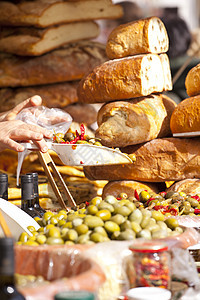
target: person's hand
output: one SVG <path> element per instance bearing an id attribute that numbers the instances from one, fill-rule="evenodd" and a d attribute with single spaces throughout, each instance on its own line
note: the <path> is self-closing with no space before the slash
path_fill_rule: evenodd
<path id="1" fill-rule="evenodd" d="M 22 152 L 25 148 L 19 142 L 28 142 L 33 141 L 35 145 L 39 148 L 39 150 L 43 152 L 47 152 L 48 148 L 44 139 L 45 138 L 52 138 L 52 133 L 48 130 L 42 127 L 36 125 L 28 124 L 20 120 L 15 120 L 16 116 L 22 109 L 30 107 L 37 106 L 41 105 L 42 101 L 41 97 L 37 96 L 34 96 L 21 103 L 11 110 L 0 115 L 0 151 L 6 149 L 10 149 L 14 150 L 18 152 Z"/>

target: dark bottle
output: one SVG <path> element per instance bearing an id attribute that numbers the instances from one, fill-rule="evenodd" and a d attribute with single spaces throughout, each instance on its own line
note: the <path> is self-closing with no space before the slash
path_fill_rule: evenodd
<path id="1" fill-rule="evenodd" d="M 6 200 L 8 200 L 8 175 L 4 173 L 0 173 L 0 198 L 2 198 Z"/>
<path id="2" fill-rule="evenodd" d="M 59 293 L 54 296 L 54 300 L 93 300 L 95 299 L 95 295 L 92 293 L 87 291 L 83 291 L 79 290 L 81 291 L 64 291 Z"/>
<path id="3" fill-rule="evenodd" d="M 3 300 L 25 300 L 25 298 L 17 289 L 15 285 L 14 272 L 14 242 L 12 238 L 0 238 L 0 299 Z"/>
<path id="4" fill-rule="evenodd" d="M 34 218 L 37 217 L 42 217 L 42 216 L 34 207 L 35 203 L 34 196 L 34 187 L 33 178 L 32 174 L 21 175 L 21 209 L 23 210 L 32 217 Z"/>
<path id="5" fill-rule="evenodd" d="M 38 181 L 38 173 L 34 172 L 35 173 L 27 173 L 27 175 L 32 174 L 33 178 L 34 190 L 34 207 L 43 217 L 43 215 L 45 212 L 45 210 L 40 206 L 39 201 L 39 196 Z"/>

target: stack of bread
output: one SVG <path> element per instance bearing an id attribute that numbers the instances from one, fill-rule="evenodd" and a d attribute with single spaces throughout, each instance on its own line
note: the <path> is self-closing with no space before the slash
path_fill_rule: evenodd
<path id="1" fill-rule="evenodd" d="M 89 179 L 110 180 L 108 181 L 121 180 L 127 180 L 149 182 L 162 182 L 175 179 L 170 176 L 166 176 L 169 166 L 165 158 L 167 159 L 167 153 L 163 147 L 168 140 L 164 137 L 171 137 L 170 122 L 170 118 L 176 106 L 175 102 L 162 92 L 172 89 L 171 75 L 168 57 L 166 53 L 169 45 L 167 33 L 163 23 L 159 18 L 155 17 L 145 19 L 132 22 L 127 24 L 121 25 L 113 30 L 108 39 L 106 47 L 106 52 L 110 60 L 96 67 L 81 80 L 78 89 L 79 102 L 88 103 L 101 102 L 105 104 L 99 109 L 97 121 L 99 126 L 96 132 L 96 136 L 101 139 L 101 142 L 108 147 L 119 147 L 122 151 L 130 154 L 135 153 L 136 157 L 136 161 L 132 164 L 96 166 L 84 167 L 84 172 Z M 163 154 L 164 162 L 160 160 Z"/>
<path id="2" fill-rule="evenodd" d="M 0 1 L 0 24 L 1 28 L 0 39 L 0 68 L 1 72 L 0 85 L 0 96 L 1 102 L 0 111 L 5 111 L 11 108 L 25 99 L 38 93 L 43 99 L 43 104 L 49 107 L 56 107 L 63 108 L 70 104 L 78 101 L 76 89 L 78 82 L 83 76 L 87 72 L 95 66 L 107 60 L 105 52 L 105 45 L 91 41 L 99 35 L 99 26 L 95 20 L 99 19 L 120 18 L 123 12 L 120 5 L 114 5 L 111 0 L 105 0 L 101 1 L 95 0 L 36 0 L 32 1 L 24 0 L 14 1 Z"/>

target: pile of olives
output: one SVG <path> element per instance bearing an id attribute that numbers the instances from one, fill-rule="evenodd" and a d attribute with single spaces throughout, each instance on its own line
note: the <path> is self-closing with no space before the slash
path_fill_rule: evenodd
<path id="1" fill-rule="evenodd" d="M 25 231 L 21 234 L 17 243 L 19 244 L 32 245 L 39 245 L 46 244 L 50 245 L 57 244 L 89 244 L 103 242 L 111 240 L 133 240 L 137 238 L 153 239 L 158 238 L 164 238 L 182 233 L 183 231 L 175 217 L 170 217 L 166 219 L 163 213 L 159 211 L 147 209 L 137 204 L 140 203 L 133 197 L 128 198 L 126 193 L 120 193 L 120 200 L 111 195 L 106 196 L 104 200 L 98 196 L 92 199 L 88 206 L 76 209 L 72 209 L 69 211 L 61 210 L 56 213 L 48 211 L 44 214 L 42 218 L 35 218 L 41 227 L 36 231 L 32 225 L 28 227 L 32 234 L 30 237 Z"/>
<path id="2" fill-rule="evenodd" d="M 142 191 L 139 196 L 139 200 L 140 204 L 147 208 L 151 208 L 155 210 L 159 210 L 167 216 L 172 215 L 199 215 L 200 213 L 200 198 L 198 195 L 194 196 L 188 195 L 186 193 L 182 192 L 162 192 L 158 194 L 153 193 L 149 193 L 146 191 Z"/>

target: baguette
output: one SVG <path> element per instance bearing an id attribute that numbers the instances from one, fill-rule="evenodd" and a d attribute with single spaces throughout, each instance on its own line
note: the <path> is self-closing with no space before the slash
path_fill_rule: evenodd
<path id="1" fill-rule="evenodd" d="M 126 153 L 134 153 L 136 157 L 136 161 L 131 164 L 96 166 L 92 166 L 84 167 L 84 172 L 86 177 L 91 180 L 107 180 L 111 181 L 118 180 L 132 180 L 148 182 L 178 181 L 189 178 L 200 178 L 200 139 L 198 138 L 189 139 L 169 138 L 165 138 L 161 139 L 156 139 L 141 145 L 127 147 L 121 150 Z"/>
<path id="2" fill-rule="evenodd" d="M 105 52 L 105 46 L 100 43 L 89 41 L 83 41 L 67 45 L 62 48 L 37 57 L 22 57 L 4 53 L 0 53 L 0 68 L 1 72 L 0 81 L 0 87 L 9 87 L 28 86 L 48 84 L 69 81 L 80 80 L 84 75 L 97 65 L 106 61 L 107 59 Z"/>
<path id="3" fill-rule="evenodd" d="M 63 108 L 70 104 L 78 101 L 77 95 L 77 91 L 78 81 L 72 82 L 67 82 L 48 85 L 16 88 L 8 88 L 0 89 L 0 112 L 7 111 L 13 108 L 20 103 L 34 95 L 40 95 L 43 101 L 42 100 L 43 105 L 52 108 L 52 107 Z"/>
<path id="4" fill-rule="evenodd" d="M 43 29 L 38 29 L 31 27 L 2 27 L 0 34 L 0 51 L 3 52 L 10 53 L 23 56 L 38 56 L 58 48 L 63 45 L 81 40 L 96 38 L 99 34 L 99 28 L 98 24 L 92 21 L 84 22 L 79 22 L 60 25 Z"/>
<path id="5" fill-rule="evenodd" d="M 153 94 L 146 97 L 136 98 L 125 101 L 118 101 L 106 103 L 98 112 L 97 121 L 99 127 L 96 131 L 96 137 L 101 139 L 102 144 L 109 147 L 122 147 L 143 143 L 158 137 L 165 137 L 171 135 L 170 122 L 171 115 L 177 104 L 173 100 L 166 96 L 161 94 Z"/>
<path id="6" fill-rule="evenodd" d="M 163 23 L 159 18 L 155 17 L 151 17 L 149 18 L 143 19 L 121 25 L 115 28 L 110 34 L 107 41 L 106 50 L 107 56 L 111 59 L 120 58 L 132 55 L 140 54 L 153 53 L 160 53 L 167 52 L 169 47 L 169 42 L 167 32 Z"/>
<path id="7" fill-rule="evenodd" d="M 168 61 L 169 65 L 168 57 L 164 53 L 165 59 L 156 54 L 147 54 L 145 55 L 141 55 L 131 56 L 119 59 L 110 60 L 94 68 L 92 72 L 84 76 L 79 85 L 78 90 L 78 97 L 80 102 L 89 103 L 106 102 L 114 100 L 120 100 L 149 95 L 155 92 L 160 92 L 172 89 L 171 78 L 171 73 L 166 75 L 163 71 L 164 70 L 163 61 Z M 166 82 L 166 78 L 170 78 L 170 82 Z M 166 72 L 170 72 L 169 68 L 164 71 Z"/>
<path id="8" fill-rule="evenodd" d="M 157 194 L 159 192 L 158 185 L 155 183 L 147 183 L 130 180 L 124 180 L 122 181 L 111 181 L 106 184 L 103 189 L 102 194 L 102 199 L 105 199 L 106 196 L 111 195 L 112 195 L 117 198 L 118 196 L 119 198 L 120 193 L 126 193 L 128 197 L 134 197 L 135 195 L 135 190 L 136 190 L 138 194 L 142 191 L 145 190 L 149 192 L 153 192 Z"/>
<path id="9" fill-rule="evenodd" d="M 200 94 L 200 64 L 197 64 L 196 66 L 191 69 L 190 70 L 187 75 L 185 81 L 186 91 L 188 95 L 188 96 L 192 97 Z"/>
<path id="10" fill-rule="evenodd" d="M 120 18 L 123 13 L 121 5 L 113 5 L 111 0 L 88 0 L 80 1 L 46 0 L 39 0 L 37 1 L 20 1 L 20 3 L 16 4 L 6 1 L 0 1 L 0 25 L 17 26 L 28 26 L 41 27 L 43 28 L 58 24 L 65 23 L 70 23 L 78 21 L 82 21 L 100 19 Z"/>
<path id="11" fill-rule="evenodd" d="M 173 112 L 171 117 L 170 124 L 171 129 L 172 133 L 182 133 L 187 132 L 200 131 L 200 94 L 199 96 L 195 96 L 184 100 L 179 103 Z"/>
<path id="12" fill-rule="evenodd" d="M 196 179 L 192 178 L 194 179 L 187 179 L 176 182 L 167 189 L 166 190 L 167 194 L 169 192 L 179 192 L 177 193 L 183 192 L 187 194 L 188 195 L 195 195 L 200 194 L 200 179 Z"/>

